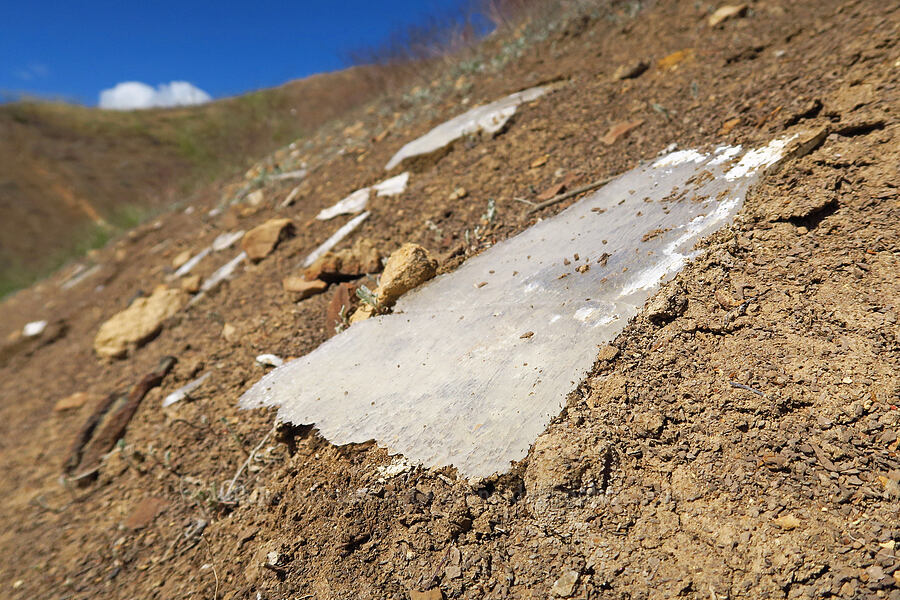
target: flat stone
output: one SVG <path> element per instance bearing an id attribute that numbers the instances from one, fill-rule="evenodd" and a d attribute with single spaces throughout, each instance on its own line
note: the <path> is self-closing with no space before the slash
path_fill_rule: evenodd
<path id="1" fill-rule="evenodd" d="M 139 346 L 145 343 L 159 332 L 164 321 L 178 312 L 186 301 L 185 294 L 180 290 L 171 289 L 160 285 L 151 296 L 137 299 L 126 309 L 118 313 L 102 324 L 94 340 L 94 350 L 97 355 L 104 358 L 118 358 L 124 356 L 131 345 Z"/>
<path id="2" fill-rule="evenodd" d="M 282 280 L 284 290 L 289 293 L 296 294 L 298 300 L 302 300 L 311 296 L 324 292 L 328 286 L 327 282 L 319 280 L 315 280 L 309 281 L 302 277 L 298 276 L 290 276 Z"/>
<path id="3" fill-rule="evenodd" d="M 335 252 L 327 252 L 304 271 L 304 277 L 308 280 L 321 280 L 331 283 L 341 282 L 360 277 L 367 274 L 379 272 L 382 268 L 381 253 L 369 239 L 361 238 L 355 242 L 351 248 Z"/>
<path id="4" fill-rule="evenodd" d="M 638 77 L 646 71 L 649 67 L 649 63 L 643 60 L 637 60 L 632 62 L 620 65 L 613 74 L 613 79 L 618 80 L 630 79 Z"/>
<path id="5" fill-rule="evenodd" d="M 727 20 L 744 16 L 746 13 L 748 8 L 747 4 L 741 4 L 737 5 L 724 5 L 717 9 L 708 19 L 708 24 L 710 27 L 714 27 Z"/>
<path id="6" fill-rule="evenodd" d="M 246 252 L 250 260 L 257 261 L 261 260 L 270 254 L 276 247 L 278 243 L 293 233 L 294 226 L 290 219 L 283 218 L 270 220 L 252 229 L 245 234 L 241 242 L 242 249 Z"/>
<path id="7" fill-rule="evenodd" d="M 442 592 L 439 588 L 434 588 L 427 591 L 420 591 L 410 590 L 409 592 L 410 600 L 443 600 L 444 596 Z"/>
<path id="8" fill-rule="evenodd" d="M 100 395 L 83 392 L 77 392 L 59 400 L 54 406 L 54 412 L 61 412 L 80 408 L 88 403 L 93 403 L 100 400 L 101 396 Z"/>
<path id="9" fill-rule="evenodd" d="M 576 570 L 568 570 L 558 579 L 556 581 L 552 587 L 551 593 L 558 597 L 568 598 L 572 596 L 580 575 Z"/>

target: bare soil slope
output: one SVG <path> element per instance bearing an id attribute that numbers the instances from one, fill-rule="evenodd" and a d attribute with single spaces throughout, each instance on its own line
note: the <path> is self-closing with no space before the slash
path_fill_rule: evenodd
<path id="1" fill-rule="evenodd" d="M 56 103 L 16 103 L 0 106 L 0 295 L 32 280 L 32 273 L 44 274 L 149 215 L 191 196 L 199 187 L 224 176 L 232 176 L 249 165 L 249 158 L 265 154 L 309 132 L 381 91 L 383 82 L 378 68 L 367 67 L 314 76 L 269 89 L 196 107 L 137 111 L 107 111 Z"/>
<path id="2" fill-rule="evenodd" d="M 64 291 L 64 271 L 3 303 L 3 336 L 38 318 L 63 323 L 38 340 L 8 342 L 0 369 L 0 583 L 11 598 L 226 598 L 900 598 L 900 506 L 898 309 L 900 237 L 898 91 L 900 10 L 889 2 L 752 2 L 743 15 L 709 26 L 712 8 L 691 1 L 659 3 L 633 16 L 614 10 L 486 43 L 481 73 L 462 68 L 417 89 L 324 126 L 301 149 L 313 167 L 291 207 L 279 208 L 293 184 L 271 182 L 259 207 L 239 203 L 221 216 L 208 216 L 219 196 L 199 198 L 193 213 L 168 213 L 100 251 L 91 277 Z M 508 131 L 492 140 L 469 140 L 418 169 L 406 194 L 372 204 L 373 214 L 345 245 L 366 237 L 387 253 L 412 240 L 437 253 L 443 271 L 565 205 L 527 216 L 525 203 L 567 177 L 591 181 L 636 165 L 672 144 L 710 149 L 722 143 L 762 145 L 796 124 L 827 130 L 821 145 L 765 177 L 751 193 L 735 224 L 706 241 L 708 251 L 661 291 L 610 347 L 601 348 L 592 374 L 572 390 L 567 408 L 509 473 L 474 483 L 457 478 L 452 469 L 384 471 L 393 459 L 372 444 L 335 448 L 304 426 L 271 437 L 272 413 L 236 411 L 236 399 L 264 373 L 253 357 L 267 351 L 286 357 L 304 355 L 334 333 L 325 313 L 338 287 L 297 303 L 280 285 L 307 253 L 343 223 L 314 221 L 316 213 L 357 188 L 383 179 L 383 165 L 401 145 L 468 107 L 550 79 L 564 83 L 552 94 L 520 109 Z M 172 258 L 186 249 L 196 252 L 222 231 L 249 228 L 275 216 L 292 218 L 298 233 L 216 291 L 168 320 L 160 335 L 122 360 L 100 361 L 91 350 L 99 324 L 166 279 Z M 179 358 L 176 367 L 143 399 L 120 444 L 104 459 L 96 481 L 59 483 L 69 450 L 100 398 L 138 383 L 166 354 Z M 191 400 L 160 409 L 164 395 L 207 370 L 213 374 Z M 81 407 L 55 411 L 55 403 L 77 391 L 97 395 Z M 613 73 L 641 58 L 649 67 L 636 78 L 617 80 Z M 610 144 L 601 141 L 617 123 L 642 123 Z M 223 254 L 197 268 L 203 277 L 232 256 Z M 497 204 L 494 220 L 483 218 L 490 198 Z M 223 182 L 225 195 L 246 184 Z"/>

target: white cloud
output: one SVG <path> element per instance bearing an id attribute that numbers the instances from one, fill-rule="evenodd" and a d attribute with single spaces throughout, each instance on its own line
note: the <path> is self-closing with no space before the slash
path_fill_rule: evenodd
<path id="1" fill-rule="evenodd" d="M 156 88 L 141 82 L 121 82 L 112 88 L 101 91 L 99 99 L 99 106 L 104 109 L 125 110 L 192 105 L 209 102 L 211 98 L 208 93 L 188 82 L 182 81 L 174 81 L 167 84 L 161 84 Z"/>

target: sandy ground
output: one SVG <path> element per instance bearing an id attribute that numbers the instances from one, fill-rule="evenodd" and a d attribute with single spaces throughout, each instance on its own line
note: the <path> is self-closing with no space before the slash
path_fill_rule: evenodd
<path id="1" fill-rule="evenodd" d="M 294 184 L 273 182 L 258 209 L 240 205 L 213 219 L 206 212 L 244 182 L 225 182 L 197 198 L 194 212 L 166 214 L 92 256 L 99 271 L 69 290 L 60 289 L 65 271 L 3 302 L 2 336 L 40 318 L 64 323 L 36 341 L 5 345 L 0 368 L 0 557 L 0 584 L 12 598 L 531 598 L 900 598 L 900 499 L 898 335 L 900 208 L 898 201 L 898 9 L 888 2 L 752 2 L 746 15 L 709 27 L 707 10 L 692 2 L 660 3 L 630 18 L 618 13 L 573 21 L 529 45 L 500 71 L 455 74 L 358 114 L 359 123 L 328 124 L 302 147 L 314 166 L 293 207 L 277 208 Z M 386 254 L 409 240 L 432 250 L 444 271 L 566 205 L 527 216 L 525 203 L 567 177 L 589 181 L 633 167 L 670 146 L 712 148 L 722 143 L 758 145 L 797 125 L 826 131 L 819 147 L 768 175 L 752 190 L 735 224 L 703 243 L 708 250 L 657 295 L 610 346 L 601 349 L 591 375 L 572 389 L 566 409 L 508 473 L 472 484 L 449 470 L 410 469 L 390 478 L 378 470 L 393 459 L 372 444 L 333 447 L 306 426 L 268 437 L 273 413 L 236 410 L 237 398 L 265 372 L 253 359 L 259 353 L 302 356 L 333 334 L 325 313 L 338 288 L 296 303 L 280 282 L 343 221 L 317 222 L 314 215 L 355 189 L 383 179 L 383 165 L 400 146 L 463 108 L 554 79 L 562 84 L 552 94 L 521 109 L 504 135 L 457 144 L 449 153 L 419 164 L 406 194 L 374 203 L 372 216 L 344 245 L 367 237 Z M 297 234 L 219 289 L 168 320 L 159 336 L 119 361 L 98 360 L 91 346 L 99 325 L 165 280 L 175 254 L 198 250 L 223 231 L 249 228 L 277 215 L 292 218 Z M 70 447 L 102 397 L 127 391 L 168 355 L 179 363 L 143 400 L 116 449 L 104 459 L 95 482 L 60 483 Z M 214 373 L 192 399 L 161 410 L 163 396 L 205 371 Z M 650 67 L 635 79 L 615 80 L 617 67 L 644 58 Z M 55 412 L 56 402 L 78 391 L 93 394 L 82 407 Z M 600 141 L 614 125 L 640 120 L 642 125 L 610 144 Z M 197 272 L 205 277 L 234 254 L 230 250 L 202 263 Z M 496 219 L 482 222 L 489 198 L 496 202 Z"/>

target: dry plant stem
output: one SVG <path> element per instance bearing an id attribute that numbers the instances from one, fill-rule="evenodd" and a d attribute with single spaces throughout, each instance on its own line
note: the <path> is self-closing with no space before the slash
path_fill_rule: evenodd
<path id="1" fill-rule="evenodd" d="M 260 441 L 253 449 L 239 468 L 230 483 L 224 495 L 223 500 L 227 501 L 230 500 L 232 492 L 237 480 L 249 464 L 253 459 L 256 453 L 268 440 L 275 431 L 275 427 L 273 427 Z"/>
<path id="2" fill-rule="evenodd" d="M 214 593 L 213 600 L 218 600 L 219 580 L 217 572 L 213 560 L 213 556 L 212 552 L 211 547 L 208 541 L 205 537 L 201 535 L 201 539 L 205 542 L 206 545 L 211 567 L 213 571 L 215 579 L 215 588 Z"/>
<path id="3" fill-rule="evenodd" d="M 604 185 L 615 179 L 619 175 L 613 175 L 558 195 L 546 201 L 536 204 L 526 211 L 526 214 L 532 214 L 547 207 L 571 198 L 585 192 L 591 191 Z"/>

